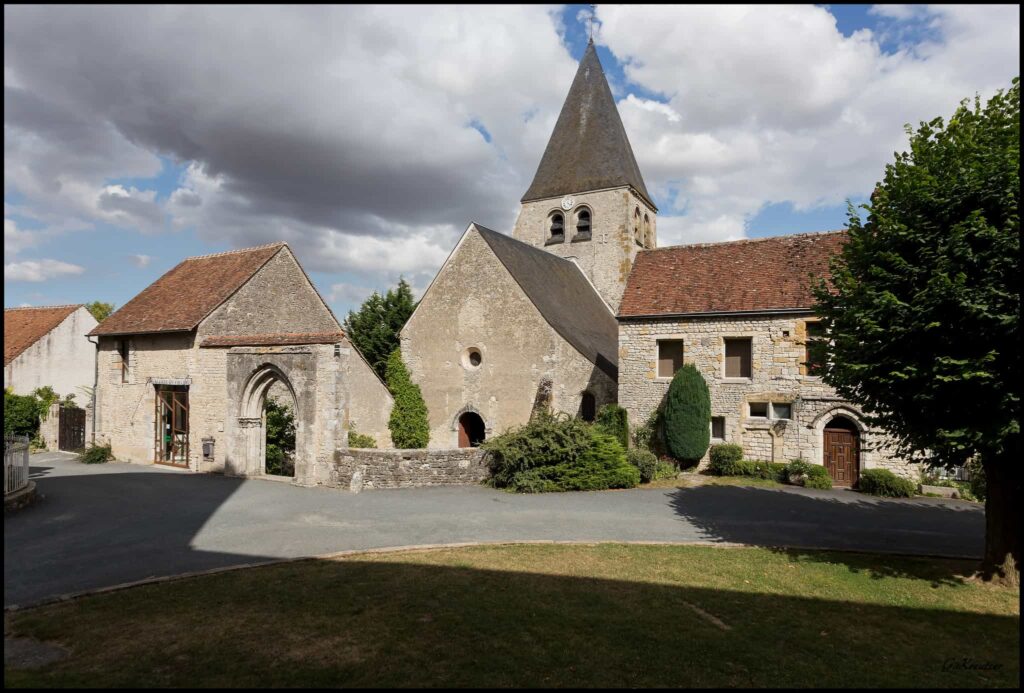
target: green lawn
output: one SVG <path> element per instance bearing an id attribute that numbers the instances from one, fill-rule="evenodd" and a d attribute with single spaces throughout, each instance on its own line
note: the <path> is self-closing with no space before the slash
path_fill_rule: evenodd
<path id="1" fill-rule="evenodd" d="M 706 474 L 699 474 L 699 480 L 693 479 L 693 475 L 676 478 L 659 479 L 646 484 L 642 484 L 639 488 L 685 488 L 710 485 L 720 485 L 771 488 L 781 488 L 789 486 L 773 480 L 746 476 L 721 476 Z"/>
<path id="2" fill-rule="evenodd" d="M 499 546 L 355 556 L 340 560 L 304 561 L 145 586 L 12 614 L 9 633 L 62 644 L 72 651 L 67 659 L 36 670 L 5 670 L 5 686 L 207 687 L 212 686 L 400 686 L 568 686 L 639 687 L 661 686 L 934 687 L 1017 686 L 1019 682 L 1019 591 L 962 579 L 974 567 L 968 562 L 830 553 L 649 545 L 596 544 Z"/>

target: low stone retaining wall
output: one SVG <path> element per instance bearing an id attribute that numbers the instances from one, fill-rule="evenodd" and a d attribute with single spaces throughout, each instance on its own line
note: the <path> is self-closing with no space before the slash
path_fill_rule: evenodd
<path id="1" fill-rule="evenodd" d="M 366 489 L 400 488 L 451 485 L 477 485 L 490 476 L 484 452 L 476 448 L 432 450 L 381 450 L 348 448 L 335 451 L 333 460 L 328 466 L 326 477 L 321 480 L 321 485 L 347 489 L 354 492 Z"/>

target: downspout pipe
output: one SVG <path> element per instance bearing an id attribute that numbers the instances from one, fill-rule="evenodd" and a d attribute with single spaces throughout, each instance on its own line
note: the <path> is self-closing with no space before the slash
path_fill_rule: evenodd
<path id="1" fill-rule="evenodd" d="M 95 445 L 96 428 L 97 420 L 99 415 L 97 398 L 98 394 L 98 336 L 95 343 L 87 334 L 86 339 L 95 346 L 94 361 L 94 384 L 92 394 L 92 404 L 93 412 L 92 421 L 91 444 Z"/>

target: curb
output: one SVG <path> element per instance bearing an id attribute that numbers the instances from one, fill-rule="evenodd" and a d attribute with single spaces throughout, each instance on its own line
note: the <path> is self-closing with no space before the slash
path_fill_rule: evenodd
<path id="1" fill-rule="evenodd" d="M 11 604 L 4 607 L 5 614 L 76 600 L 85 597 L 115 592 L 146 585 L 158 584 L 260 567 L 266 567 L 306 561 L 331 560 L 356 556 L 410 552 L 422 552 L 447 549 L 526 545 L 574 545 L 691 546 L 726 549 L 758 548 L 776 550 L 816 551 L 865 555 L 879 555 L 912 558 L 952 560 L 981 560 L 981 556 L 970 556 L 954 554 L 908 554 L 886 550 L 873 551 L 815 546 L 771 546 L 726 542 L 698 541 L 675 542 L 655 541 L 560 540 L 508 540 L 510 541 L 466 542 L 410 545 L 364 549 L 355 549 L 301 557 L 285 558 L 221 567 L 166 576 L 151 577 L 109 586 L 58 595 L 22 605 Z"/>

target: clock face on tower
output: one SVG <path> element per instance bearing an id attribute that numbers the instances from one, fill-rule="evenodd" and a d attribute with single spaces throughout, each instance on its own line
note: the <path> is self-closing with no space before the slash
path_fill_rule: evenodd
<path id="1" fill-rule="evenodd" d="M 564 210 L 568 211 L 572 208 L 574 204 L 574 199 L 570 196 L 565 196 L 561 202 L 561 206 Z"/>

